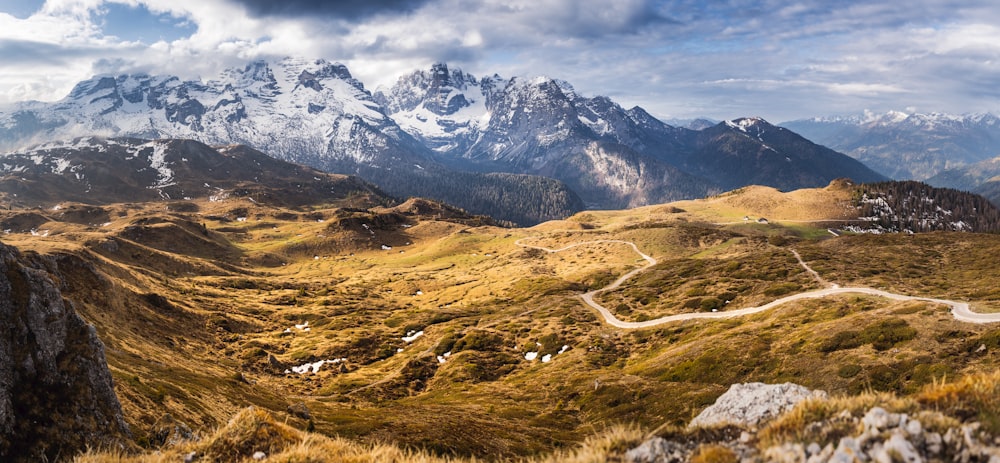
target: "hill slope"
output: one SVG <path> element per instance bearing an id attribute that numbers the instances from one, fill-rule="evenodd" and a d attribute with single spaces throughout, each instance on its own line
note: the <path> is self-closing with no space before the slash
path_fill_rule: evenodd
<path id="1" fill-rule="evenodd" d="M 376 188 L 354 177 L 330 174 L 278 160 L 245 146 L 233 145 L 216 149 L 192 140 L 167 140 L 111 139 L 88 137 L 65 143 L 52 143 L 0 156 L 0 193 L 7 204 L 25 207 L 51 207 L 65 200 L 95 205 L 133 201 L 139 202 L 164 200 L 221 199 L 231 196 L 247 197 L 281 206 L 293 207 L 356 198 L 357 205 L 386 204 L 392 200 Z"/>
<path id="2" fill-rule="evenodd" d="M 636 259 L 635 249 L 657 260 L 617 288 L 593 296 L 622 320 L 641 321 L 670 315 L 757 306 L 827 284 L 881 288 L 900 294 L 969 301 L 976 311 L 998 311 L 1000 292 L 987 283 L 1000 276 L 1000 266 L 979 256 L 1000 250 L 996 235 L 949 233 L 832 236 L 826 228 L 843 221 L 855 185 L 839 182 L 822 189 L 784 193 L 768 187 L 751 187 L 711 198 L 621 211 L 590 211 L 528 229 L 498 229 L 454 209 L 417 199 L 390 207 L 337 203 L 289 208 L 235 195 L 220 200 L 163 201 L 0 211 L 6 229 L 4 241 L 53 260 L 52 275 L 104 342 L 125 418 L 140 444 L 154 450 L 184 435 L 184 428 L 207 435 L 250 404 L 291 426 L 366 443 L 387 442 L 441 454 L 498 458 L 536 455 L 579 442 L 609 422 L 630 422 L 646 428 L 685 423 L 735 382 L 793 382 L 839 395 L 870 390 L 906 393 L 946 375 L 989 370 L 997 363 L 997 327 L 959 322 L 937 303 L 852 294 L 806 299 L 753 315 L 725 320 L 689 320 L 637 330 L 619 330 L 608 325 L 579 298 L 650 262 Z M 792 249 L 818 273 L 821 281 L 799 264 Z M 769 224 L 742 218 L 768 213 Z"/>

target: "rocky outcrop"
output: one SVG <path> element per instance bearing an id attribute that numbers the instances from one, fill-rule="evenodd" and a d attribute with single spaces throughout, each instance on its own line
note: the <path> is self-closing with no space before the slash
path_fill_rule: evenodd
<path id="1" fill-rule="evenodd" d="M 779 385 L 751 384 L 735 384 L 710 407 L 697 416 L 685 430 L 662 433 L 625 452 L 623 460 L 630 463 L 679 463 L 691 461 L 708 449 L 715 449 L 715 454 L 726 453 L 727 459 L 718 461 L 801 463 L 856 462 L 1000 462 L 1000 439 L 984 431 L 985 427 L 977 422 L 963 422 L 937 412 L 919 411 L 914 415 L 890 412 L 879 406 L 870 407 L 862 414 L 845 409 L 808 423 L 789 440 L 769 445 L 776 438 L 773 428 L 767 438 L 758 437 L 769 434 L 768 421 L 790 410 L 795 404 L 813 396 L 826 401 L 825 394 L 789 383 Z M 837 401 L 828 399 L 821 408 L 829 408 Z"/>
<path id="2" fill-rule="evenodd" d="M 775 417 L 790 409 L 803 400 L 815 397 L 819 398 L 826 397 L 826 393 L 822 391 L 812 391 L 805 387 L 790 383 L 771 385 L 760 383 L 733 384 L 728 391 L 718 398 L 714 404 L 704 410 L 692 420 L 689 426 L 694 427 L 718 426 L 728 424 L 746 427 L 754 427 L 762 422 Z"/>
<path id="3" fill-rule="evenodd" d="M 928 428 L 919 420 L 904 413 L 891 413 L 880 407 L 873 407 L 861 418 L 842 416 L 840 420 L 850 421 L 859 431 L 853 435 L 845 436 L 835 443 L 829 443 L 824 446 L 816 442 L 798 443 L 788 443 L 763 450 L 763 460 L 771 462 L 801 462 L 814 463 L 859 461 L 896 462 L 948 461 L 963 462 L 991 462 L 1000 461 L 1000 449 L 992 442 L 982 439 L 980 423 L 972 423 L 950 428 L 942 433 Z M 822 422 L 812 426 L 823 426 Z"/>
<path id="4" fill-rule="evenodd" d="M 70 457 L 86 447 L 109 448 L 124 445 L 129 434 L 105 359 L 104 349 L 93 327 L 85 323 L 76 313 L 72 304 L 64 298 L 47 270 L 54 268 L 56 262 L 35 256 L 29 259 L 10 247 L 0 244 L 0 461 L 54 461 Z"/>

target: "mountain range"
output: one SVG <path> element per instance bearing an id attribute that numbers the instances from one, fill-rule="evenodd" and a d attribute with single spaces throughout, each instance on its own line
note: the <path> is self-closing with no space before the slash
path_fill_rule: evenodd
<path id="1" fill-rule="evenodd" d="M 433 149 L 442 162 L 460 169 L 508 171 L 543 175 L 561 180 L 577 191 L 591 208 L 620 208 L 700 196 L 755 183 L 787 189 L 824 185 L 835 177 L 850 177 L 867 182 L 880 177 L 861 164 L 758 118 L 745 118 L 708 125 L 699 130 L 669 126 L 637 106 L 627 110 L 605 96 L 583 97 L 567 82 L 546 77 L 504 79 L 496 75 L 479 79 L 439 63 L 427 71 L 418 71 L 399 79 L 391 88 L 378 90 L 374 97 L 403 130 Z"/>
<path id="2" fill-rule="evenodd" d="M 548 78 L 477 78 L 442 64 L 402 77 L 394 86 L 371 93 L 342 65 L 320 60 L 288 58 L 275 61 L 257 61 L 226 71 L 212 79 L 184 81 L 177 77 L 140 74 L 95 77 L 78 84 L 65 99 L 53 103 L 23 102 L 0 110 L 0 147 L 10 151 L 31 144 L 89 136 L 135 137 L 144 139 L 187 138 L 213 145 L 245 144 L 277 158 L 303 164 L 325 171 L 359 175 L 393 196 L 426 196 L 515 223 L 530 224 L 564 216 L 584 208 L 618 208 L 700 196 L 756 182 L 785 189 L 824 185 L 838 176 L 864 182 L 884 179 L 860 163 L 760 119 L 750 118 L 723 122 L 699 131 L 669 126 L 637 107 L 626 110 L 605 96 L 589 98 L 578 95 L 569 83 Z"/>
<path id="3" fill-rule="evenodd" d="M 782 125 L 816 142 L 854 157 L 878 172 L 893 179 L 925 180 L 936 186 L 972 189 L 974 185 L 959 185 L 935 177 L 948 170 L 965 168 L 1000 155 L 1000 119 L 991 114 L 954 115 L 937 113 L 926 114 L 892 111 L 881 114 L 869 112 L 857 116 L 817 118 L 785 122 Z"/>

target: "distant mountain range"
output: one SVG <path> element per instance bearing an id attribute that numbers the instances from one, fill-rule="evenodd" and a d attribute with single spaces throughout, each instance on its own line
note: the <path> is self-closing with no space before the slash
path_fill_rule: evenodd
<path id="1" fill-rule="evenodd" d="M 965 167 L 1000 155 L 1000 119 L 990 113 L 959 116 L 936 113 L 930 114 L 908 113 L 893 111 L 884 114 L 866 113 L 860 116 L 819 118 L 787 122 L 780 124 L 818 143 L 854 157 L 880 173 L 894 179 L 925 180 L 937 186 L 949 187 L 954 185 L 938 182 L 934 177 L 946 170 Z"/>
<path id="2" fill-rule="evenodd" d="M 394 196 L 422 196 L 449 202 L 467 209 L 525 225 L 563 216 L 586 207 L 618 208 L 700 196 L 753 183 L 788 189 L 824 185 L 836 177 L 850 177 L 860 182 L 884 179 L 859 162 L 756 118 L 727 121 L 698 130 L 669 126 L 637 107 L 626 110 L 606 97 L 583 98 L 566 82 L 545 78 L 476 78 L 442 64 L 402 77 L 394 87 L 371 93 L 341 64 L 289 58 L 276 61 L 256 61 L 205 81 L 186 81 L 170 76 L 131 75 L 101 76 L 79 83 L 67 97 L 55 103 L 23 102 L 0 110 L 0 148 L 12 150 L 29 145 L 86 136 L 134 137 L 143 139 L 186 138 L 214 145 L 245 144 L 275 157 L 331 172 L 357 174 Z"/>

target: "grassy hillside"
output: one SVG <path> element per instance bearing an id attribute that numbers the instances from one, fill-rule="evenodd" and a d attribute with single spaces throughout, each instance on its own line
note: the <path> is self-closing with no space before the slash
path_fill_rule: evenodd
<path id="1" fill-rule="evenodd" d="M 944 307 L 922 302 L 896 302 L 869 296 L 843 295 L 794 303 L 744 318 L 679 322 L 640 330 L 610 328 L 577 295 L 601 287 L 644 262 L 625 244 L 602 241 L 554 253 L 521 247 L 518 242 L 554 248 L 594 240 L 625 240 L 658 260 L 658 264 L 597 299 L 624 319 L 636 320 L 689 311 L 722 310 L 756 305 L 818 285 L 790 253 L 793 248 L 828 282 L 889 289 L 900 293 L 970 301 L 977 311 L 1000 311 L 994 286 L 1000 267 L 980 256 L 1000 251 L 1000 236 L 964 233 L 835 237 L 825 229 L 827 221 L 843 220 L 841 198 L 847 188 L 832 187 L 785 194 L 753 187 L 715 198 L 623 211 L 588 212 L 528 229 L 501 229 L 431 203 L 359 209 L 329 205 L 293 209 L 264 206 L 245 199 L 112 205 L 89 210 L 104 221 L 70 220 L 73 208 L 3 212 L 0 221 L 13 224 L 3 242 L 56 257 L 64 292 L 104 340 L 119 395 L 139 448 L 156 449 L 174 442 L 177 428 L 205 437 L 193 446 L 208 446 L 235 414 L 247 419 L 246 406 L 270 413 L 293 442 L 314 441 L 300 430 L 346 439 L 368 452 L 380 443 L 442 455 L 498 457 L 536 456 L 569 448 L 622 423 L 645 429 L 684 424 L 734 383 L 791 381 L 837 394 L 877 391 L 910 394 L 944 377 L 995 370 L 1000 359 L 1000 327 L 956 322 Z M 319 445 L 344 445 L 332 437 Z M 312 364 L 304 375 L 292 369 Z"/>

